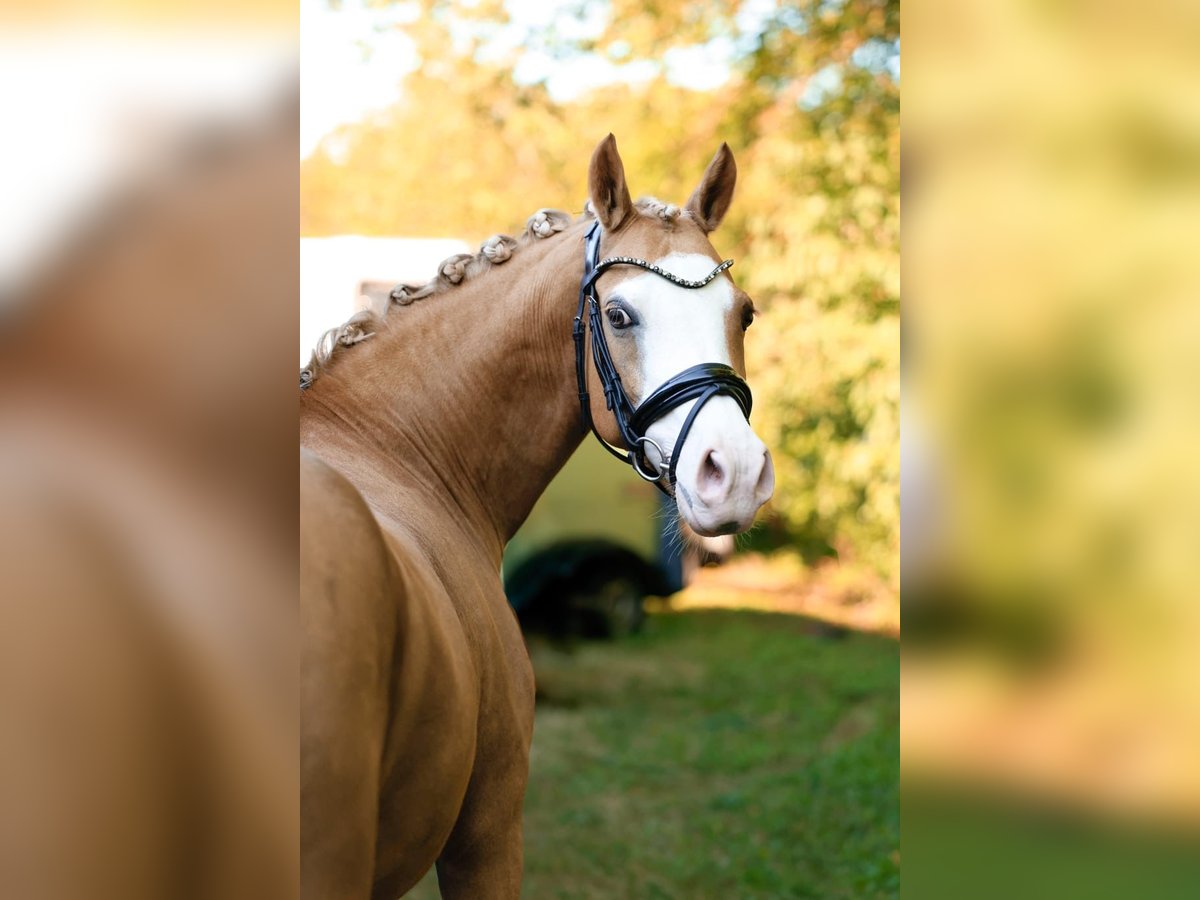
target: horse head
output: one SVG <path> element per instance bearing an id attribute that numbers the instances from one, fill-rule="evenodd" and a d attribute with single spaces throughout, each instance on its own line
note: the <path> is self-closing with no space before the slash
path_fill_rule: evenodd
<path id="1" fill-rule="evenodd" d="M 589 310 L 591 362 L 580 348 L 581 391 L 586 384 L 585 416 L 606 444 L 625 448 L 639 473 L 673 494 L 680 516 L 699 534 L 707 536 L 745 531 L 774 490 L 774 470 L 769 451 L 749 425 L 750 393 L 745 381 L 744 336 L 755 315 L 752 300 L 734 284 L 709 238 L 731 206 L 737 166 L 727 144 L 721 146 L 684 207 L 649 199 L 632 202 L 615 140 L 610 134 L 595 150 L 589 169 L 589 193 L 598 228 L 589 236 L 580 311 Z"/>

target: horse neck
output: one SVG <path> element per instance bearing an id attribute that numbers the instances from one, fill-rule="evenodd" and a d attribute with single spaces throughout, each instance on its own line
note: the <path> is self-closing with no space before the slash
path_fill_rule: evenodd
<path id="1" fill-rule="evenodd" d="M 476 542 L 498 561 L 503 549 L 552 478 L 581 441 L 571 330 L 582 267 L 582 224 L 522 248 L 505 263 L 442 293 L 389 312 L 370 339 L 341 351 L 330 367 L 301 395 L 301 441 L 349 477 L 376 512 L 442 552 L 467 552 L 451 545 L 465 537 Z M 439 507 L 467 534 L 447 536 L 444 547 L 435 546 L 447 530 L 435 521 Z"/>

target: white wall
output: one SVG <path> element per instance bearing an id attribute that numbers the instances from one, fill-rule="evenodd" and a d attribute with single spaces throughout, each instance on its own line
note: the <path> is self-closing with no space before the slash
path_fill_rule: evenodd
<path id="1" fill-rule="evenodd" d="M 327 329 L 341 324 L 360 308 L 357 289 L 362 281 L 425 283 L 436 274 L 438 264 L 447 257 L 470 250 L 464 241 L 452 239 L 381 238 L 348 235 L 322 238 L 301 238 L 300 243 L 301 289 L 300 296 L 300 365 L 306 364 L 321 334 Z"/>

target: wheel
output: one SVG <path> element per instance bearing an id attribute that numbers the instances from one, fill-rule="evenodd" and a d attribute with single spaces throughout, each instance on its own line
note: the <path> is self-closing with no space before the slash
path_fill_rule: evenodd
<path id="1" fill-rule="evenodd" d="M 581 613 L 587 634 L 617 639 L 636 633 L 641 627 L 645 619 L 643 587 L 637 579 L 625 574 L 614 574 L 610 576 L 596 576 L 589 580 L 574 599 Z"/>

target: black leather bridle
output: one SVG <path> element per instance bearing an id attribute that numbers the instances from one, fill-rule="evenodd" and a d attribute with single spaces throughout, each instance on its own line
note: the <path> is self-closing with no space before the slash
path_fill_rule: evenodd
<path id="1" fill-rule="evenodd" d="M 674 488 L 680 451 L 699 411 L 713 397 L 722 394 L 733 397 L 748 420 L 753 406 L 750 387 L 730 366 L 718 363 L 703 363 L 689 368 L 671 378 L 655 390 L 635 408 L 624 389 L 607 344 L 602 325 L 600 304 L 594 288 L 598 278 L 610 268 L 620 265 L 631 265 L 650 271 L 684 288 L 697 289 L 705 286 L 734 263 L 726 259 L 704 278 L 696 281 L 683 279 L 642 259 L 631 257 L 610 257 L 600 261 L 599 252 L 602 229 L 596 220 L 585 235 L 585 260 L 579 295 L 579 305 L 573 328 L 576 357 L 576 369 L 583 428 L 591 431 L 612 455 L 632 466 L 639 476 L 669 493 L 662 483 L 664 477 Z M 585 334 L 590 324 L 593 362 L 604 391 L 607 408 L 613 412 L 625 448 L 624 452 L 612 446 L 601 437 L 591 416 L 586 367 Z M 696 401 L 686 418 L 673 447 L 666 470 L 651 464 L 645 450 L 647 443 L 655 446 L 661 462 L 668 459 L 661 446 L 646 435 L 649 427 L 668 412 L 692 400 Z"/>

